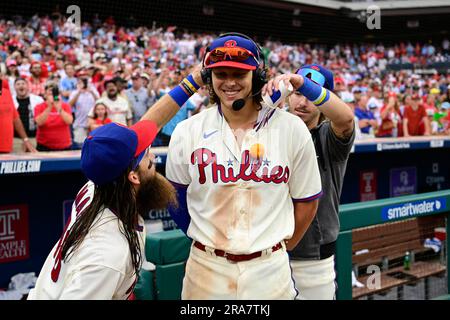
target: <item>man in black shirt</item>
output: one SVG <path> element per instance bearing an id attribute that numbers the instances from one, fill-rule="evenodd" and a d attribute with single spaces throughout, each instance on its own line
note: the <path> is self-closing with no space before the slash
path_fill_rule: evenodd
<path id="1" fill-rule="evenodd" d="M 36 132 L 36 125 L 34 119 L 34 110 L 35 106 L 39 104 L 44 102 L 41 97 L 30 93 L 28 82 L 23 78 L 17 78 L 14 83 L 16 94 L 13 98 L 13 101 L 17 109 L 20 118 L 22 122 L 26 133 L 32 145 L 35 146 L 36 144 L 35 138 Z M 22 140 L 16 133 L 13 150 L 15 153 L 24 151 L 22 148 Z"/>
<path id="2" fill-rule="evenodd" d="M 290 253 L 292 273 L 299 299 L 304 300 L 330 300 L 335 298 L 335 275 L 334 264 L 335 244 L 339 231 L 339 201 L 348 158 L 355 138 L 355 129 L 354 116 L 351 108 L 333 93 L 334 84 L 333 73 L 329 70 L 319 65 L 314 64 L 301 67 L 295 74 L 282 75 L 275 78 L 272 82 L 289 81 L 296 89 L 301 81 L 301 77 L 310 79 L 309 92 L 296 90 L 288 99 L 290 112 L 302 119 L 307 126 L 311 133 L 315 147 L 318 161 L 323 193 L 314 219 L 297 246 Z M 311 100 L 307 95 L 314 91 L 314 86 L 319 87 L 321 94 L 318 99 Z M 272 84 L 268 82 L 268 87 Z"/>

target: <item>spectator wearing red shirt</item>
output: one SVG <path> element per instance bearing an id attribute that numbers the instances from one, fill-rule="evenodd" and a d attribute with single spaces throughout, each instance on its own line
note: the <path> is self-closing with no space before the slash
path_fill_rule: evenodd
<path id="1" fill-rule="evenodd" d="M 3 79 L 0 76 L 0 153 L 10 153 L 13 149 L 14 128 L 16 130 L 19 136 L 23 141 L 23 150 L 25 151 L 36 152 L 36 149 L 33 147 L 28 138 L 18 113 L 15 107 L 9 87 L 8 81 Z"/>
<path id="2" fill-rule="evenodd" d="M 426 111 L 423 105 L 419 103 L 420 99 L 419 95 L 414 94 L 411 99 L 410 105 L 405 106 L 403 122 L 403 129 L 405 137 L 412 136 L 417 136 L 430 135 L 430 124 L 427 115 Z"/>
<path id="3" fill-rule="evenodd" d="M 402 120 L 403 117 L 400 110 L 399 100 L 398 102 L 397 96 L 394 92 L 390 92 L 382 108 L 380 112 L 381 120 L 381 124 L 378 129 L 376 136 L 379 137 L 399 137 L 403 136 L 403 125 Z"/>
<path id="4" fill-rule="evenodd" d="M 37 126 L 36 138 L 38 151 L 54 151 L 69 150 L 72 143 L 71 139 L 70 126 L 73 122 L 73 118 L 70 105 L 61 101 L 60 95 L 56 85 L 52 83 L 45 86 L 45 98 L 46 102 L 40 104 L 35 107 L 35 119 Z"/>
<path id="5" fill-rule="evenodd" d="M 29 85 L 31 94 L 39 95 L 43 97 L 45 92 L 45 83 L 46 79 L 42 77 L 42 67 L 40 63 L 36 61 L 34 61 L 33 63 L 32 61 L 30 68 L 31 76 L 29 80 Z"/>
<path id="6" fill-rule="evenodd" d="M 88 126 L 89 132 L 96 129 L 101 126 L 112 122 L 110 118 L 108 118 L 108 113 L 107 108 L 105 104 L 101 102 L 97 102 L 93 110 L 93 117 L 88 119 Z"/>

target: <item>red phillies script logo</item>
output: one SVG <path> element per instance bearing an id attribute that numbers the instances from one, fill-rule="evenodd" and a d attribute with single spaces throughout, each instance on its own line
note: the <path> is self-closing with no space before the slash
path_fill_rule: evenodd
<path id="1" fill-rule="evenodd" d="M 0 207 L 0 263 L 11 262 L 21 260 L 25 260 L 29 258 L 29 242 L 28 205 L 9 205 Z"/>
<path id="2" fill-rule="evenodd" d="M 55 261 L 53 268 L 51 272 L 51 278 L 53 282 L 57 282 L 58 280 L 61 269 L 62 254 L 63 244 L 67 238 L 69 234 L 68 229 L 71 223 L 71 214 L 68 219 L 62 235 L 59 241 L 56 249 L 54 253 L 53 257 Z M 88 191 L 88 187 L 86 184 L 80 191 L 77 196 L 75 200 L 74 204 L 76 208 L 76 213 L 77 217 L 84 212 L 88 205 L 92 197 L 86 195 Z"/>
<path id="3" fill-rule="evenodd" d="M 248 150 L 243 151 L 242 154 L 241 162 L 238 174 L 235 174 L 233 167 L 225 168 L 225 166 L 217 163 L 217 155 L 210 150 L 205 148 L 200 148 L 191 153 L 191 162 L 193 165 L 197 164 L 199 172 L 199 183 L 203 185 L 206 181 L 206 175 L 205 171 L 210 165 L 212 177 L 212 182 L 217 183 L 219 179 L 224 183 L 233 182 L 240 180 L 247 181 L 251 180 L 257 182 L 272 183 L 279 184 L 288 182 L 290 173 L 288 167 L 275 166 L 269 171 L 269 167 L 262 167 L 262 176 L 257 176 L 256 172 L 260 169 L 262 162 L 258 161 L 250 163 L 250 156 Z"/>

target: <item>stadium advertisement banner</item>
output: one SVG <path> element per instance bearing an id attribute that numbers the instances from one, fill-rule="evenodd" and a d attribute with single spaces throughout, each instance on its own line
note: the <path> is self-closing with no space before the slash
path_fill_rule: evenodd
<path id="1" fill-rule="evenodd" d="M 147 232 L 155 232 L 172 230 L 177 228 L 177 225 L 171 217 L 167 209 L 163 209 L 159 210 L 153 210 L 149 211 L 148 215 L 145 215 L 144 218 L 146 220 Z"/>
<path id="2" fill-rule="evenodd" d="M 25 160 L 21 161 L 5 161 L 0 163 L 0 174 L 8 174 L 29 173 L 33 173 L 40 172 L 41 168 L 41 160 Z"/>
<path id="3" fill-rule="evenodd" d="M 147 232 L 155 232 L 171 230 L 178 228 L 176 224 L 171 217 L 167 209 L 163 209 L 161 210 L 150 210 L 147 215 L 144 215 L 144 219 L 146 220 Z M 70 217 L 72 211 L 72 207 L 74 200 L 64 200 L 63 202 L 62 229 L 63 231 Z"/>
<path id="4" fill-rule="evenodd" d="M 366 170 L 360 172 L 360 202 L 375 200 L 377 199 L 377 171 L 375 170 Z"/>
<path id="5" fill-rule="evenodd" d="M 444 160 L 445 161 L 435 161 L 422 166 L 421 167 L 421 171 L 422 175 L 419 175 L 420 181 L 419 185 L 423 185 L 425 187 L 420 191 L 429 192 L 447 189 L 450 187 L 449 182 L 450 172 L 450 168 L 448 163 Z"/>
<path id="6" fill-rule="evenodd" d="M 427 200 L 419 201 L 408 202 L 400 204 L 389 206 L 383 207 L 381 211 L 383 221 L 389 221 L 408 218 L 413 218 L 419 216 L 433 213 L 444 212 L 448 210 L 445 197 L 436 198 Z"/>
<path id="7" fill-rule="evenodd" d="M 6 263 L 21 260 L 25 260 L 29 258 L 29 234 L 28 211 L 28 206 L 24 204 L 18 205 L 0 206 L 0 263 Z"/>
<path id="8" fill-rule="evenodd" d="M 402 168 L 394 168 L 390 170 L 390 197 L 395 197 L 405 195 L 415 194 L 417 190 L 417 176 L 416 171 L 417 173 L 416 167 L 406 167 Z"/>

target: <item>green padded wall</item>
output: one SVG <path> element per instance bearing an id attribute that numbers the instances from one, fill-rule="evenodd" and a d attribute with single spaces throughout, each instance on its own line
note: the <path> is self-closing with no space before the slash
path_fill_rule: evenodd
<path id="1" fill-rule="evenodd" d="M 155 300 L 154 276 L 154 271 L 150 271 L 142 269 L 140 273 L 140 277 L 134 289 L 134 293 L 136 297 L 137 300 Z"/>
<path id="2" fill-rule="evenodd" d="M 148 261 L 158 265 L 164 265 L 186 261 L 189 255 L 191 243 L 190 239 L 186 237 L 184 233 L 178 229 L 174 229 L 176 230 L 164 231 L 147 235 L 146 242 L 146 257 Z"/>
<path id="3" fill-rule="evenodd" d="M 156 292 L 156 300 L 181 300 L 182 281 L 184 276 L 185 270 L 185 262 L 180 262 L 172 264 L 164 265 L 157 265 L 155 274 L 156 274 L 155 282 Z"/>

